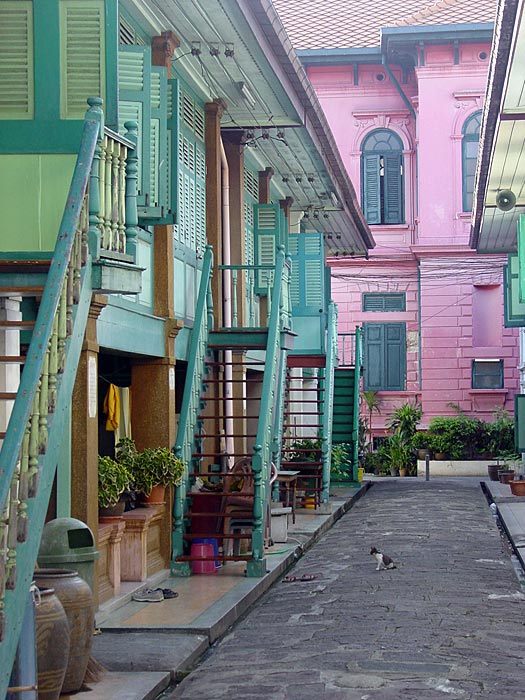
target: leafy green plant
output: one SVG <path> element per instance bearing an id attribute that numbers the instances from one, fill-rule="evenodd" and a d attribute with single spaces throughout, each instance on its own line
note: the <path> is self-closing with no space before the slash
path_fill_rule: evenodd
<path id="1" fill-rule="evenodd" d="M 131 470 L 133 484 L 136 490 L 141 492 L 148 496 L 154 486 L 159 485 L 167 486 L 179 484 L 184 473 L 185 466 L 183 461 L 176 457 L 170 448 L 162 447 L 147 448 L 141 452 L 137 453 L 133 461 L 132 472 Z"/>
<path id="2" fill-rule="evenodd" d="M 406 403 L 395 409 L 389 421 L 388 427 L 393 431 L 394 435 L 398 435 L 406 444 L 410 444 L 417 430 L 417 426 L 421 420 L 422 416 L 422 410 L 421 405 Z"/>
<path id="3" fill-rule="evenodd" d="M 363 468 L 366 473 L 373 473 L 378 474 L 381 470 L 383 460 L 380 451 L 374 452 L 368 452 L 364 454 L 363 459 Z"/>
<path id="4" fill-rule="evenodd" d="M 380 408 L 381 404 L 381 400 L 377 392 L 368 390 L 362 392 L 361 396 L 366 406 L 368 413 L 368 418 L 367 422 L 368 430 L 368 443 L 369 451 L 372 451 L 373 445 L 373 427 L 372 425 L 374 412 L 380 414 L 381 412 Z"/>
<path id="5" fill-rule="evenodd" d="M 414 435 L 412 439 L 412 445 L 414 449 L 419 450 L 428 450 L 428 442 L 429 438 L 426 431 L 417 431 Z"/>
<path id="6" fill-rule="evenodd" d="M 306 438 L 295 441 L 292 445 L 292 451 L 290 454 L 290 459 L 296 461 L 320 461 L 320 455 L 319 451 L 322 446 L 322 440 L 319 438 L 315 439 L 307 438 Z"/>
<path id="7" fill-rule="evenodd" d="M 131 475 L 126 466 L 108 456 L 99 456 L 98 461 L 98 504 L 100 508 L 106 508 L 116 504 L 119 500 L 121 494 L 129 488 L 131 480 Z"/>
<path id="8" fill-rule="evenodd" d="M 403 438 L 400 433 L 395 433 L 388 437 L 384 449 L 384 455 L 385 461 L 390 469 L 404 469 L 409 470 L 412 465 L 414 460 L 410 443 Z"/>
<path id="9" fill-rule="evenodd" d="M 337 481 L 344 481 L 352 479 L 352 445 L 348 443 L 340 443 L 342 444 L 333 445 L 331 455 L 331 479 Z"/>

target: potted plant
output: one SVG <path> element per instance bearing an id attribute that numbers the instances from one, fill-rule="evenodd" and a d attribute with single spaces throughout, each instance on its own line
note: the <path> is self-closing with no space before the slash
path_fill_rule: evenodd
<path id="1" fill-rule="evenodd" d="M 108 456 L 99 456 L 98 461 L 98 497 L 99 513 L 103 516 L 113 516 L 122 515 L 125 507 L 125 502 L 119 499 L 124 492 L 130 487 L 131 475 L 126 466 L 120 463 L 116 460 Z"/>
<path id="2" fill-rule="evenodd" d="M 412 458 L 410 444 L 405 441 L 399 433 L 395 433 L 387 438 L 384 454 L 386 463 L 389 466 L 391 475 L 394 476 L 398 471 L 401 476 L 406 476 L 411 465 Z"/>
<path id="3" fill-rule="evenodd" d="M 352 460 L 351 445 L 346 443 L 332 445 L 331 460 L 331 482 L 345 482 L 352 481 L 353 477 L 352 471 Z"/>
<path id="4" fill-rule="evenodd" d="M 154 448 L 147 448 L 136 454 L 133 460 L 131 472 L 134 488 L 145 496 L 153 504 L 164 503 L 164 491 L 167 486 L 177 485 L 181 482 L 185 469 L 185 463 L 175 455 L 172 450 L 166 447 L 156 447 Z"/>
<path id="5" fill-rule="evenodd" d="M 429 451 L 428 446 L 428 435 L 426 431 L 419 431 L 415 433 L 412 439 L 412 446 L 417 452 L 418 459 L 424 460 Z"/>

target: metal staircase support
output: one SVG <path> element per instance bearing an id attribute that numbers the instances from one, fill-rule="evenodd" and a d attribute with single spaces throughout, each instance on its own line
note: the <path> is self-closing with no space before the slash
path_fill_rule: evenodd
<path id="1" fill-rule="evenodd" d="M 322 482 L 321 503 L 327 503 L 329 499 L 332 443 L 332 434 L 334 387 L 334 373 L 337 360 L 337 332 L 338 312 L 336 304 L 331 300 L 328 307 L 327 332 L 326 355 L 326 364 L 324 370 L 324 382 L 323 395 L 324 403 L 321 424 L 322 450 L 323 471 Z"/>
<path id="2" fill-rule="evenodd" d="M 355 337 L 355 361 L 354 384 L 354 405 L 352 430 L 353 452 L 353 480 L 358 482 L 359 453 L 359 418 L 360 396 L 360 385 L 362 366 L 362 329 L 356 326 Z"/>
<path id="3" fill-rule="evenodd" d="M 103 118 L 100 100 L 96 100 L 86 114 L 79 152 L 57 240 L 19 387 L 0 454 L 0 698 L 5 696 L 22 624 L 27 596 L 32 579 L 61 444 L 61 437 L 66 424 L 91 298 L 91 261 L 88 255 L 88 203 L 87 190 L 95 149 L 103 127 Z"/>

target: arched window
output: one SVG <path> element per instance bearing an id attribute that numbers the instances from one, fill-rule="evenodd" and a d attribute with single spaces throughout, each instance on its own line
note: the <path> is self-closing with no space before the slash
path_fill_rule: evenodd
<path id="1" fill-rule="evenodd" d="M 463 136 L 462 143 L 462 183 L 463 193 L 462 197 L 463 205 L 463 211 L 468 212 L 472 210 L 474 185 L 479 143 L 480 128 L 482 112 L 481 110 L 471 115 L 464 123 L 462 131 Z"/>
<path id="2" fill-rule="evenodd" d="M 404 223 L 403 147 L 401 139 L 392 131 L 385 129 L 379 129 L 370 133 L 364 140 L 362 146 L 361 166 L 362 190 L 362 206 L 366 220 L 370 224 L 397 224 Z"/>

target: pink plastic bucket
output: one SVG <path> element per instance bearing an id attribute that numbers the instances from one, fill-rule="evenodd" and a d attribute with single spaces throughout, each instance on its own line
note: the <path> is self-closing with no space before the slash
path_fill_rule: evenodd
<path id="1" fill-rule="evenodd" d="M 200 557 L 209 557 L 212 559 L 200 561 L 192 561 L 192 570 L 193 574 L 211 574 L 216 573 L 216 567 L 214 558 L 215 554 L 213 545 L 210 543 L 193 543 L 191 547 L 191 556 Z"/>

